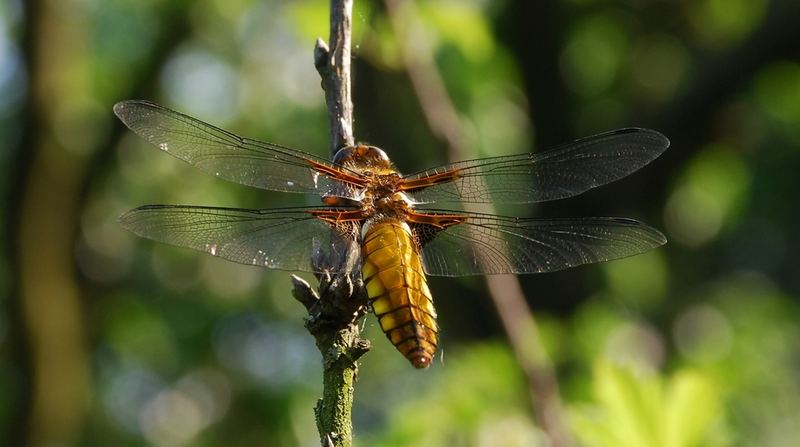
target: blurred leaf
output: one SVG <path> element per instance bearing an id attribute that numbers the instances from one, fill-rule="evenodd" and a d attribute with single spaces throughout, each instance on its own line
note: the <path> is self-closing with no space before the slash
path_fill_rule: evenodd
<path id="1" fill-rule="evenodd" d="M 114 300 L 114 305 L 108 305 L 106 313 L 102 316 L 103 338 L 114 350 L 118 355 L 138 360 L 155 368 L 171 368 L 177 366 L 178 360 L 174 337 L 162 314 L 148 307 L 140 297 L 127 296 Z"/>
<path id="2" fill-rule="evenodd" d="M 296 1 L 287 4 L 289 21 L 291 19 L 292 29 L 302 38 L 313 42 L 317 37 L 321 37 L 327 42 L 329 38 L 329 6 L 327 2 L 315 1 Z M 357 4 L 363 2 L 355 2 Z"/>
<path id="3" fill-rule="evenodd" d="M 486 78 L 483 85 L 473 82 L 474 87 L 470 89 L 471 100 L 469 115 L 476 134 L 475 140 L 481 156 L 493 156 L 515 154 L 531 150 L 531 137 L 532 131 L 528 115 L 527 104 L 524 100 L 524 95 L 513 83 L 513 64 L 508 64 L 508 69 L 495 71 L 479 70 Z M 462 69 L 469 71 L 469 66 Z M 494 60 L 501 59 L 495 56 Z M 498 61 L 498 65 L 504 65 Z"/>
<path id="4" fill-rule="evenodd" d="M 761 71 L 755 79 L 755 93 L 756 99 L 763 110 L 771 117 L 783 125 L 786 130 L 796 137 L 800 138 L 800 65 L 796 62 L 783 61 L 771 65 Z"/>
<path id="5" fill-rule="evenodd" d="M 666 102 L 672 99 L 688 72 L 691 61 L 688 50 L 683 42 L 671 35 L 657 33 L 637 39 L 632 43 L 631 60 L 629 66 L 633 80 L 637 87 L 637 99 L 643 99 L 658 102 Z"/>
<path id="6" fill-rule="evenodd" d="M 693 246 L 701 245 L 708 242 L 717 236 L 723 227 L 734 222 L 740 217 L 748 194 L 750 190 L 751 176 L 749 169 L 742 158 L 731 148 L 723 145 L 710 145 L 694 156 L 689 162 L 678 182 L 665 208 L 665 221 L 670 235 L 680 242 Z"/>
<path id="7" fill-rule="evenodd" d="M 572 409 L 575 434 L 586 446 L 631 447 L 649 446 L 658 447 L 680 447 L 721 445 L 718 423 L 722 417 L 722 402 L 716 386 L 712 381 L 697 371 L 682 370 L 667 379 L 648 371 L 619 366 L 607 361 L 600 361 L 595 364 L 594 375 L 595 404 Z"/>
<path id="8" fill-rule="evenodd" d="M 367 35 L 363 42 L 362 50 L 362 54 L 366 57 L 378 68 L 385 70 L 402 70 L 402 60 L 399 43 L 393 32 L 391 24 L 388 18 L 384 15 L 379 15 L 374 20 L 372 32 Z"/>
<path id="9" fill-rule="evenodd" d="M 719 47 L 729 45 L 745 38 L 759 25 L 765 14 L 768 2 L 767 0 L 699 0 L 687 3 L 690 12 L 689 17 L 698 38 L 702 44 L 712 47 Z"/>
<path id="10" fill-rule="evenodd" d="M 431 2 L 425 1 L 418 4 L 420 20 L 434 29 L 441 40 L 440 44 L 450 44 L 455 46 L 459 49 L 463 56 L 474 63 L 490 57 L 495 50 L 495 42 L 486 16 L 478 4 L 472 3 L 452 1 L 437 1 Z"/>
<path id="11" fill-rule="evenodd" d="M 617 328 L 626 323 L 627 319 L 622 315 L 611 305 L 611 301 L 604 295 L 597 294 L 585 302 L 580 307 L 572 319 L 571 331 L 574 340 L 570 345 L 574 353 L 573 358 L 580 363 L 591 365 L 593 359 L 599 357 L 605 348 L 604 340 Z"/>
<path id="12" fill-rule="evenodd" d="M 680 313 L 673 323 L 673 334 L 677 350 L 688 359 L 698 364 L 706 364 L 718 362 L 725 358 L 730 354 L 734 336 L 730 321 L 716 306 L 709 304 L 703 300 L 699 300 Z"/>
<path id="13" fill-rule="evenodd" d="M 584 96 L 592 96 L 600 94 L 609 89 L 616 80 L 628 50 L 628 38 L 621 23 L 612 16 L 608 15 L 594 15 L 579 21 L 569 31 L 567 42 L 561 57 L 561 68 L 566 81 L 570 88 L 577 93 Z"/>
<path id="14" fill-rule="evenodd" d="M 664 252 L 660 250 L 654 250 L 644 254 L 601 264 L 602 268 L 609 286 L 609 292 L 616 298 L 622 299 L 625 303 L 641 308 L 649 309 L 660 303 L 666 294 L 669 278 L 668 266 L 664 258 Z"/>
<path id="15" fill-rule="evenodd" d="M 328 42 L 329 38 L 329 3 L 320 1 L 295 1 L 286 3 L 288 17 L 292 24 L 292 28 L 301 39 L 313 42 L 319 37 Z M 365 32 L 367 31 L 372 13 L 372 2 L 355 1 L 353 5 L 353 27 L 352 32 L 353 52 L 358 53 L 357 48 Z"/>
<path id="16" fill-rule="evenodd" d="M 727 390 L 731 424 L 736 430 L 735 438 L 745 445 L 762 445 L 787 446 L 794 445 L 800 437 L 800 427 L 796 422 L 800 417 L 800 383 L 797 379 L 800 375 L 800 345 L 795 341 L 800 340 L 800 303 L 797 296 L 786 295 L 767 278 L 749 272 L 721 278 L 703 298 L 714 303 L 727 318 L 732 330 L 733 338 L 731 348 L 721 360 L 707 366 L 706 370 L 715 375 Z"/>
<path id="17" fill-rule="evenodd" d="M 709 434 L 709 428 L 714 431 L 714 425 L 716 420 L 722 412 L 722 403 L 716 385 L 707 377 L 697 371 L 683 370 L 676 373 L 672 378 L 667 391 L 668 395 L 665 412 L 665 418 L 666 426 L 670 428 L 665 433 L 667 437 L 665 445 L 671 447 L 707 445 L 704 441 L 706 437 L 715 435 L 713 433 Z"/>
<path id="18" fill-rule="evenodd" d="M 423 388 L 408 394 L 406 402 L 395 405 L 388 413 L 385 431 L 370 440 L 363 445 L 378 446 L 439 446 L 448 445 L 525 446 L 536 445 L 538 437 L 536 429 L 527 415 L 526 404 L 526 386 L 515 362 L 506 346 L 488 345 L 474 345 L 449 357 L 443 365 L 435 365 Z M 478 444 L 477 439 L 492 438 L 487 444 Z M 498 437 L 486 436 L 494 432 Z"/>

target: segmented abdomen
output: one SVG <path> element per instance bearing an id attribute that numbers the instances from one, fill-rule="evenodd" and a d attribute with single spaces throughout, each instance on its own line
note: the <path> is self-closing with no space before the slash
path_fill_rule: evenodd
<path id="1" fill-rule="evenodd" d="M 417 368 L 424 368 L 429 366 L 437 348 L 438 334 L 435 309 L 416 245 L 408 225 L 396 219 L 388 219 L 369 224 L 363 237 L 362 253 L 364 257 L 362 269 L 362 273 L 370 301 L 383 331 L 399 351 Z"/>

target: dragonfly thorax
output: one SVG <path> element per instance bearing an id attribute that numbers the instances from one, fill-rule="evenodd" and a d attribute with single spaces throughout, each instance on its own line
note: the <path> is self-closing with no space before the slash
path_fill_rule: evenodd
<path id="1" fill-rule="evenodd" d="M 410 199 L 403 192 L 394 192 L 394 193 L 377 197 L 374 202 L 376 210 L 380 213 L 387 213 L 399 211 L 404 211 L 411 207 L 412 203 Z"/>
<path id="2" fill-rule="evenodd" d="M 403 218 L 407 212 L 413 208 L 413 201 L 404 193 L 377 187 L 379 188 L 369 188 L 364 191 L 363 199 L 359 203 L 363 217 L 367 218 L 379 216 L 399 218 Z"/>

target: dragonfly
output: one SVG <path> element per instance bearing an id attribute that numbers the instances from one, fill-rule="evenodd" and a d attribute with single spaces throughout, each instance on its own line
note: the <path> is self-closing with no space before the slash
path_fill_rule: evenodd
<path id="1" fill-rule="evenodd" d="M 407 175 L 400 174 L 382 148 L 363 143 L 341 148 L 330 161 L 305 152 L 236 135 L 199 120 L 148 101 L 130 100 L 115 104 L 114 113 L 131 130 L 162 151 L 218 178 L 260 189 L 311 195 L 320 199 L 317 206 L 262 209 L 250 209 L 178 205 L 146 205 L 128 211 L 119 218 L 121 225 L 138 236 L 203 252 L 235 262 L 273 269 L 319 273 L 323 267 L 312 261 L 312 254 L 324 252 L 325 259 L 334 260 L 324 267 L 330 274 L 360 272 L 373 313 L 390 342 L 418 369 L 430 366 L 439 342 L 437 315 L 427 277 L 543 273 L 636 255 L 667 243 L 663 233 L 634 219 L 613 217 L 525 218 L 465 211 L 472 204 L 522 204 L 564 199 L 624 177 L 650 163 L 669 147 L 669 140 L 657 131 L 641 128 L 624 128 L 586 137 L 546 151 L 460 161 Z"/>

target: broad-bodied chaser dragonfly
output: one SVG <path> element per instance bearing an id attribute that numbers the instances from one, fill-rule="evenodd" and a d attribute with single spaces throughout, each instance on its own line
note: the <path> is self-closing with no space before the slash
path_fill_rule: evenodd
<path id="1" fill-rule="evenodd" d="M 638 128 L 620 129 L 584 138 L 548 151 L 463 161 L 404 176 L 398 172 L 382 149 L 364 143 L 340 149 L 331 162 L 300 151 L 239 136 L 147 101 L 122 101 L 113 110 L 126 126 L 161 150 L 217 177 L 244 185 L 269 190 L 311 194 L 321 198 L 321 206 L 274 209 L 246 209 L 172 205 L 148 205 L 131 210 L 120 217 L 121 225 L 139 236 L 208 253 L 231 261 L 274 269 L 312 272 L 319 269 L 311 260 L 314 250 L 328 250 L 329 258 L 360 249 L 360 269 L 371 305 L 382 329 L 394 345 L 417 369 L 429 366 L 438 346 L 438 326 L 427 275 L 451 276 L 550 272 L 578 265 L 627 257 L 662 245 L 667 241 L 659 231 L 632 219 L 607 217 L 531 219 L 441 209 L 437 207 L 456 209 L 463 203 L 532 203 L 567 198 L 626 176 L 657 158 L 669 145 L 669 140 L 657 131 Z"/>

